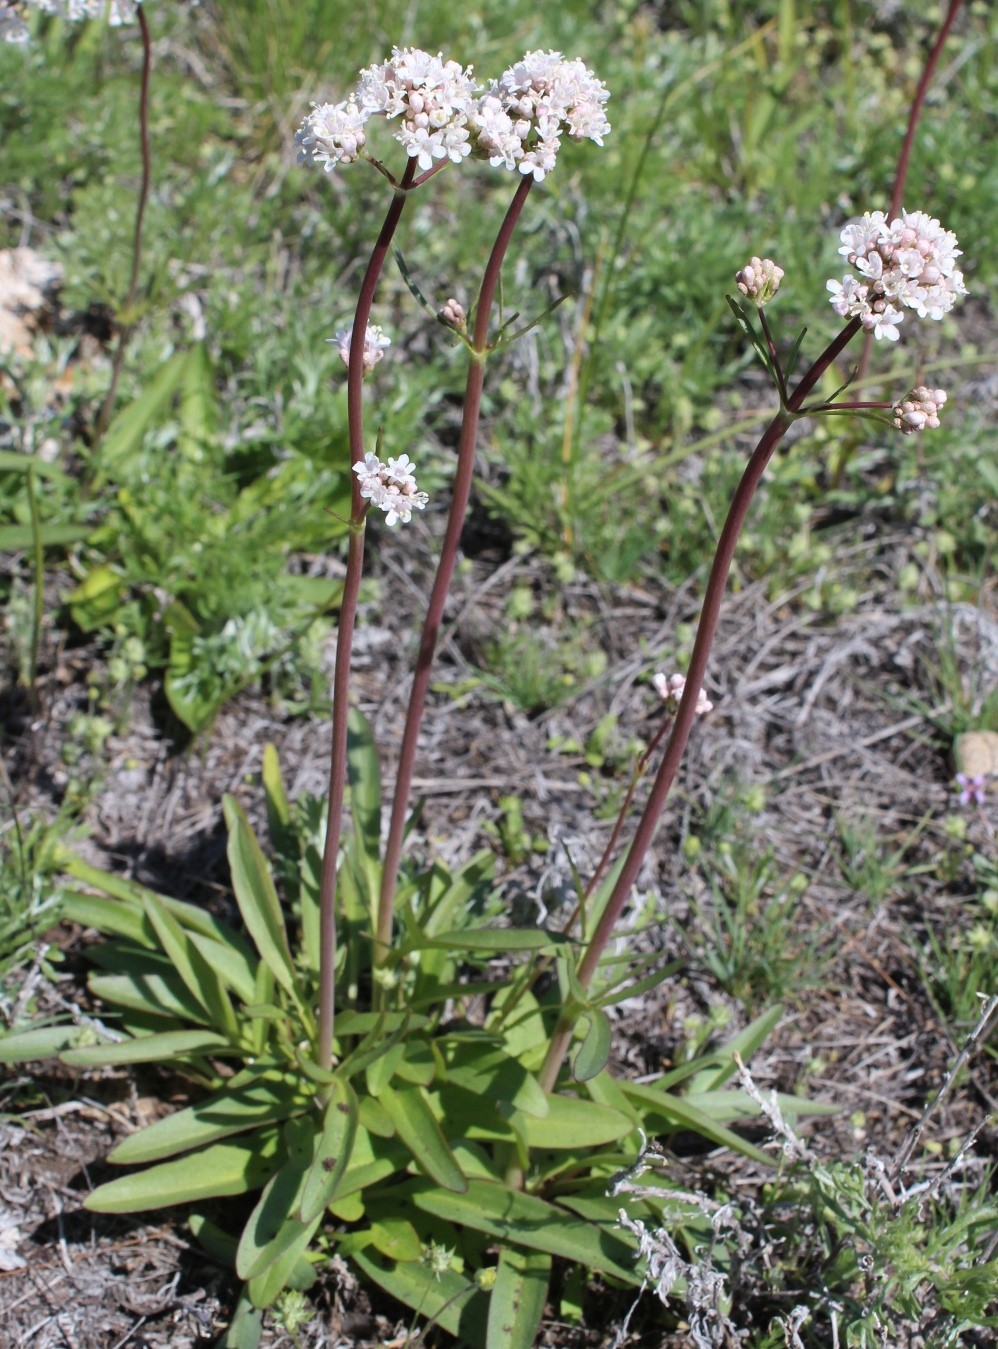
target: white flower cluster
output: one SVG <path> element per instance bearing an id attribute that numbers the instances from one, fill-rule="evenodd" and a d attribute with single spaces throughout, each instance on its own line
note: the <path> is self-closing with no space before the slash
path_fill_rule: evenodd
<path id="1" fill-rule="evenodd" d="M 296 134 L 299 162 L 323 165 L 328 172 L 337 164 L 354 162 L 365 145 L 365 124 L 373 114 L 400 121 L 394 135 L 423 170 L 432 168 L 434 161 L 446 158 L 458 163 L 471 152 L 468 122 L 475 100 L 475 88 L 470 69 L 414 48 L 394 48 L 390 61 L 362 70 L 357 87 L 348 100 L 337 104 L 314 104 Z"/>
<path id="2" fill-rule="evenodd" d="M 674 673 L 668 676 L 659 671 L 653 676 L 652 685 L 667 707 L 673 714 L 677 711 L 685 690 L 686 680 L 680 673 Z M 709 700 L 701 689 L 698 693 L 695 715 L 702 716 L 713 710 L 713 703 Z"/>
<path id="3" fill-rule="evenodd" d="M 737 273 L 735 278 L 739 291 L 760 307 L 767 303 L 775 295 L 784 276 L 784 271 L 771 260 L 753 256 L 748 264 Z"/>
<path id="4" fill-rule="evenodd" d="M 141 0 L 23 0 L 20 9 L 34 9 L 72 21 L 106 17 L 111 26 L 119 26 L 133 22 Z M 9 41 L 24 41 L 28 32 L 17 15 L 18 6 L 11 0 L 0 0 L 0 36 Z"/>
<path id="5" fill-rule="evenodd" d="M 610 95 L 606 87 L 582 61 L 565 59 L 559 51 L 532 51 L 502 74 L 481 99 L 473 118 L 476 155 L 488 158 L 493 167 L 515 168 L 539 182 L 554 168 L 563 130 L 575 140 L 589 138 L 601 147 L 610 127 L 603 108 Z"/>
<path id="6" fill-rule="evenodd" d="M 428 502 L 428 494 L 418 490 L 412 463 L 406 454 L 382 463 L 376 454 L 368 452 L 362 461 L 352 466 L 359 479 L 361 496 L 386 513 L 386 522 L 390 527 L 399 522 L 408 523 L 414 509 L 423 510 Z"/>
<path id="7" fill-rule="evenodd" d="M 944 390 L 918 386 L 910 391 L 903 399 L 893 406 L 894 418 L 894 426 L 905 434 L 909 434 L 928 429 L 938 428 L 940 424 L 938 413 L 947 400 L 947 396 Z"/>
<path id="8" fill-rule="evenodd" d="M 362 70 L 355 100 L 370 114 L 383 114 L 389 119 L 401 119 L 395 136 L 423 171 L 430 169 L 436 160 L 447 159 L 457 164 L 471 152 L 468 120 L 474 105 L 476 91 L 471 69 L 463 69 L 459 63 L 413 48 L 394 48 L 389 62 Z"/>
<path id="9" fill-rule="evenodd" d="M 394 134 L 423 172 L 445 159 L 458 163 L 472 153 L 496 166 L 515 168 L 539 181 L 553 168 L 563 132 L 575 139 L 590 138 L 599 145 L 610 128 L 602 107 L 610 96 L 605 87 L 580 60 L 565 60 L 559 52 L 529 52 L 479 96 L 470 68 L 414 48 L 395 48 L 389 61 L 364 70 L 351 97 L 337 104 L 314 104 L 295 135 L 299 162 L 331 168 L 356 161 L 364 150 L 366 121 L 376 114 L 399 122 Z"/>
<path id="10" fill-rule="evenodd" d="M 867 213 L 841 230 L 839 251 L 860 274 L 861 279 L 851 276 L 826 282 L 834 310 L 843 317 L 860 317 L 863 326 L 878 338 L 897 340 L 904 309 L 912 309 L 922 318 L 941 319 L 966 292 L 963 277 L 954 260 L 961 255 L 954 233 L 943 229 L 939 221 L 922 212 L 901 211 L 901 216 L 889 222 L 884 212 Z"/>
<path id="11" fill-rule="evenodd" d="M 391 345 L 391 341 L 379 325 L 368 325 L 365 334 L 363 365 L 364 372 L 371 372 L 383 358 L 384 351 Z M 343 364 L 349 366 L 352 332 L 352 328 L 338 330 L 333 338 L 326 340 L 337 344 Z"/>

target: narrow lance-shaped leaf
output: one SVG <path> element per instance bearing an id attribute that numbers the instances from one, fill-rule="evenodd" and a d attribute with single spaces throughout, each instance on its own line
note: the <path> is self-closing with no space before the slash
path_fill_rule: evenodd
<path id="1" fill-rule="evenodd" d="M 355 1094 L 348 1082 L 337 1078 L 331 1085 L 322 1128 L 316 1139 L 314 1156 L 303 1183 L 298 1217 L 306 1223 L 319 1216 L 332 1200 L 348 1166 L 358 1126 L 359 1105 Z"/>
<path id="2" fill-rule="evenodd" d="M 108 1213 L 129 1213 L 151 1210 L 208 1198 L 237 1195 L 253 1191 L 266 1181 L 274 1170 L 278 1154 L 279 1134 L 272 1130 L 257 1133 L 249 1140 L 214 1144 L 195 1153 L 155 1165 L 144 1170 L 101 1185 L 86 1198 L 84 1205 L 89 1211 Z"/>
<path id="3" fill-rule="evenodd" d="M 420 1087 L 414 1086 L 398 1090 L 385 1086 L 381 1090 L 378 1098 L 394 1124 L 398 1136 L 412 1154 L 418 1166 L 440 1186 L 445 1190 L 460 1193 L 467 1189 L 467 1182 Z"/>
<path id="4" fill-rule="evenodd" d="M 232 797 L 226 796 L 222 805 L 228 829 L 228 852 L 234 889 L 241 913 L 261 957 L 272 971 L 278 982 L 293 999 L 301 1014 L 311 1022 L 311 1017 L 304 1005 L 292 961 L 279 900 L 267 863 L 242 809 Z"/>
<path id="5" fill-rule="evenodd" d="M 145 900 L 145 912 L 156 931 L 163 949 L 187 988 L 205 1010 L 214 1026 L 237 1044 L 240 1039 L 240 1027 L 230 998 L 216 972 L 176 921 L 154 897 L 150 896 Z"/>
<path id="6" fill-rule="evenodd" d="M 501 1250 L 496 1280 L 490 1298 L 487 1328 L 486 1349 L 532 1349 L 540 1324 L 546 1302 L 551 1271 L 551 1256 L 544 1252 L 505 1247 Z"/>

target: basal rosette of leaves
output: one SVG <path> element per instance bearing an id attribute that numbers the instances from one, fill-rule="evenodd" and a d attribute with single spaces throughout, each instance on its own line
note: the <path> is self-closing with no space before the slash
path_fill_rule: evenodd
<path id="1" fill-rule="evenodd" d="M 688 1131 L 764 1163 L 767 1156 L 729 1126 L 758 1112 L 742 1092 L 727 1088 L 736 1053 L 749 1057 L 781 1014 L 774 1008 L 716 1053 L 687 1064 L 653 1085 L 634 1085 L 608 1070 L 610 1005 L 650 989 L 670 972 L 623 965 L 587 997 L 568 973 L 569 938 L 553 931 L 485 926 L 480 912 L 491 881 L 491 856 L 481 853 L 453 875 L 438 864 L 402 889 L 399 940 L 381 980 L 387 985 L 383 1010 L 371 1012 L 371 939 L 379 883 L 380 787 L 373 737 L 363 717 L 352 715 L 350 751 L 352 829 L 344 858 L 333 1071 L 317 1065 L 314 1007 L 318 980 L 321 803 L 289 805 L 272 748 L 263 772 L 274 864 L 270 865 L 239 804 L 227 798 L 228 853 L 240 926 L 70 858 L 65 870 L 79 887 L 65 899 L 66 914 L 104 938 L 90 947 L 90 990 L 102 1006 L 100 1026 L 51 1026 L 12 1035 L 0 1042 L 0 1062 L 24 1062 L 55 1054 L 73 1068 L 167 1065 L 190 1080 L 192 1104 L 122 1140 L 108 1158 L 126 1172 L 92 1191 L 85 1206 L 97 1212 L 133 1213 L 185 1206 L 194 1235 L 213 1258 L 230 1262 L 244 1283 L 249 1325 L 288 1288 L 306 1289 L 332 1254 L 344 1256 L 370 1281 L 472 1347 L 526 1349 L 534 1342 L 556 1261 L 619 1286 L 640 1286 L 635 1242 L 616 1224 L 621 1201 L 607 1193 L 615 1175 L 634 1163 L 646 1136 Z M 554 1023 L 569 1001 L 582 1005 L 572 1068 L 548 1097 L 536 1080 Z M 259 1198 L 241 1232 L 227 1231 L 198 1209 L 205 1201 L 256 1193 Z M 664 1185 L 658 1197 L 626 1198 L 632 1214 L 659 1224 L 670 1193 Z M 560 978 L 535 985 L 537 958 L 552 961 Z M 474 1021 L 466 1014 L 473 999 L 486 1010 Z"/>

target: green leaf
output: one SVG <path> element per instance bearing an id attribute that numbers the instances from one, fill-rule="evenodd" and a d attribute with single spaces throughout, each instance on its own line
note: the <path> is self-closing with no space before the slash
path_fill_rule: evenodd
<path id="1" fill-rule="evenodd" d="M 108 564 L 101 564 L 92 568 L 81 583 L 65 599 L 73 622 L 85 632 L 90 632 L 110 622 L 116 614 L 124 601 L 126 587 L 124 578 Z"/>
<path id="2" fill-rule="evenodd" d="M 422 1262 L 403 1262 L 395 1264 L 368 1250 L 352 1252 L 351 1259 L 368 1279 L 419 1315 L 457 1338 L 460 1344 L 474 1346 L 483 1344 L 486 1331 L 487 1296 L 471 1280 L 451 1269 L 436 1273 Z"/>
<path id="3" fill-rule="evenodd" d="M 253 1306 L 248 1291 L 244 1289 L 241 1294 L 234 1314 L 228 1327 L 223 1334 L 214 1344 L 212 1349 L 257 1349 L 262 1335 L 263 1314 L 262 1309 Z"/>
<path id="4" fill-rule="evenodd" d="M 689 1129 L 742 1155 L 769 1166 L 773 1165 L 773 1159 L 760 1149 L 717 1121 L 712 1115 L 722 1110 L 722 1093 L 715 1093 L 703 1099 L 701 1106 L 694 1106 L 684 1099 L 665 1093 L 656 1087 L 625 1083 L 621 1084 L 626 1095 L 641 1113 L 643 1126 L 650 1133 L 662 1132 L 659 1120 L 671 1131 L 678 1129 Z M 708 1101 L 712 1103 L 710 1114 L 704 1107 Z M 739 1111 L 727 1117 L 737 1119 Z"/>
<path id="5" fill-rule="evenodd" d="M 459 950 L 488 953 L 554 950 L 571 944 L 571 940 L 563 934 L 542 929 L 496 929 L 456 930 L 433 937 L 415 936 L 406 940 L 398 950 L 400 955 L 408 951 L 428 949 Z"/>
<path id="6" fill-rule="evenodd" d="M 81 1029 L 74 1025 L 37 1027 L 0 1036 L 0 1064 L 15 1064 L 56 1057 L 72 1045 L 81 1037 Z"/>
<path id="7" fill-rule="evenodd" d="M 222 1268 L 234 1271 L 237 1240 L 202 1214 L 193 1211 L 188 1217 L 188 1226 L 198 1244 L 211 1260 Z"/>
<path id="8" fill-rule="evenodd" d="M 316 1141 L 314 1157 L 304 1179 L 298 1216 L 305 1224 L 322 1213 L 334 1197 L 349 1164 L 358 1127 L 359 1105 L 356 1095 L 347 1081 L 336 1079 L 331 1086 L 322 1127 Z"/>
<path id="9" fill-rule="evenodd" d="M 442 1219 L 470 1227 L 504 1243 L 513 1243 L 550 1254 L 618 1278 L 633 1287 L 641 1281 L 633 1267 L 633 1246 L 609 1223 L 605 1228 L 577 1217 L 564 1208 L 523 1192 L 511 1190 L 502 1184 L 476 1179 L 470 1180 L 465 1194 L 448 1193 L 424 1179 L 408 1181 L 395 1192 L 398 1198 L 404 1190 L 418 1209 Z"/>
<path id="10" fill-rule="evenodd" d="M 103 934 L 110 934 L 122 937 L 135 944 L 151 948 L 155 947 L 155 932 L 144 911 L 134 905 L 117 900 L 76 891 L 64 893 L 62 908 L 65 917 L 86 927 L 95 928 Z"/>
<path id="11" fill-rule="evenodd" d="M 98 1045 L 67 1050 L 60 1055 L 62 1062 L 75 1067 L 110 1066 L 151 1062 L 164 1063 L 176 1058 L 198 1057 L 234 1050 L 229 1038 L 205 1031 L 170 1031 L 116 1042 L 108 1041 Z"/>
<path id="12" fill-rule="evenodd" d="M 422 1256 L 422 1244 L 419 1236 L 412 1224 L 404 1219 L 386 1218 L 373 1223 L 367 1235 L 368 1242 L 384 1256 L 397 1261 L 419 1261 Z"/>
<path id="13" fill-rule="evenodd" d="M 145 913 L 143 907 L 147 897 L 151 896 L 161 904 L 188 930 L 208 937 L 239 952 L 249 961 L 253 952 L 243 937 L 225 923 L 200 907 L 167 897 L 122 876 L 106 872 L 92 866 L 79 857 L 68 855 L 63 863 L 66 873 L 133 908 L 140 917 Z"/>
<path id="14" fill-rule="evenodd" d="M 233 797 L 227 795 L 222 803 L 228 830 L 228 852 L 234 889 L 241 913 L 261 957 L 272 971 L 277 981 L 292 998 L 307 1024 L 312 1020 L 303 1003 L 290 953 L 281 907 L 267 863 L 243 811 Z"/>
<path id="15" fill-rule="evenodd" d="M 314 1284 L 316 1277 L 314 1265 L 303 1256 L 312 1235 L 301 1233 L 295 1245 L 290 1247 L 260 1275 L 251 1280 L 246 1287 L 253 1304 L 262 1308 L 269 1307 L 286 1288 L 293 1288 L 305 1291 Z"/>
<path id="16" fill-rule="evenodd" d="M 598 1075 L 603 1069 L 608 1061 L 611 1047 L 611 1027 L 606 1013 L 599 1008 L 592 1008 L 587 1014 L 587 1031 L 576 1054 L 572 1068 L 573 1075 L 576 1081 L 585 1082 Z"/>
<path id="17" fill-rule="evenodd" d="M 217 411 L 215 377 L 206 344 L 202 341 L 191 347 L 187 354 L 180 387 L 178 451 L 182 454 L 201 456 L 215 429 L 217 421 Z"/>
<path id="18" fill-rule="evenodd" d="M 354 838 L 358 848 L 360 868 L 373 920 L 378 902 L 380 886 L 381 798 L 380 764 L 372 728 L 366 718 L 354 707 L 348 713 L 348 737 L 347 760 Z"/>
<path id="19" fill-rule="evenodd" d="M 551 1271 L 551 1257 L 547 1253 L 536 1251 L 522 1251 L 505 1246 L 500 1252 L 496 1281 L 490 1297 L 487 1327 L 486 1349 L 532 1349 L 545 1308 Z"/>
<path id="20" fill-rule="evenodd" d="M 125 1139 L 111 1151 L 109 1161 L 122 1165 L 139 1164 L 175 1155 L 243 1131 L 285 1120 L 306 1110 L 312 1099 L 301 1092 L 298 1076 L 257 1064 L 246 1069 L 228 1082 L 225 1088 L 205 1100 L 158 1121 Z"/>
<path id="21" fill-rule="evenodd" d="M 236 1255 L 236 1273 L 245 1281 L 256 1279 L 277 1262 L 289 1271 L 306 1248 L 321 1219 L 321 1211 L 306 1223 L 296 1216 L 300 1208 L 303 1186 L 314 1148 L 315 1126 L 311 1119 L 290 1121 L 284 1128 L 286 1161 L 268 1182 L 243 1230 Z M 253 1291 L 254 1301 L 259 1299 Z"/>
<path id="22" fill-rule="evenodd" d="M 207 1014 L 210 1022 L 236 1045 L 240 1040 L 240 1026 L 230 999 L 216 971 L 175 919 L 155 897 L 150 896 L 145 899 L 145 912 L 155 930 L 164 952 L 190 992 Z"/>
<path id="23" fill-rule="evenodd" d="M 483 1050 L 481 1045 L 458 1045 L 453 1057 L 446 1063 L 446 1080 L 474 1093 L 482 1098 L 483 1108 L 489 1110 L 504 1105 L 537 1117 L 547 1116 L 549 1109 L 549 1099 L 534 1076 L 501 1049 Z"/>
<path id="24" fill-rule="evenodd" d="M 153 379 L 146 384 L 143 393 L 135 399 L 112 421 L 100 446 L 99 465 L 103 476 L 110 470 L 116 470 L 140 449 L 146 431 L 172 399 L 184 374 L 189 354 L 183 351 L 176 353 L 161 366 Z"/>
<path id="25" fill-rule="evenodd" d="M 150 958 L 146 961 L 143 968 L 134 968 L 138 963 L 137 954 L 132 952 L 127 963 L 133 968 L 131 973 L 115 975 L 91 974 L 88 978 L 88 987 L 95 996 L 104 1002 L 162 1018 L 187 1021 L 207 1025 L 209 1019 L 177 976 L 162 972 L 163 964 Z M 87 953 L 96 961 L 105 948 L 99 947 Z M 125 964 L 120 953 L 116 953 L 116 964 Z"/>
<path id="26" fill-rule="evenodd" d="M 397 1135 L 412 1155 L 420 1169 L 445 1190 L 461 1193 L 466 1189 L 468 1183 L 461 1170 L 428 1103 L 423 1089 L 417 1086 L 395 1089 L 385 1085 L 379 1095 L 379 1100 L 395 1127 Z"/>
<path id="27" fill-rule="evenodd" d="M 226 691 L 223 681 L 210 670 L 207 678 L 196 677 L 197 661 L 195 642 L 200 630 L 200 626 L 180 600 L 174 600 L 166 609 L 163 616 L 163 624 L 169 635 L 169 651 L 164 687 L 168 703 L 175 716 L 195 735 L 206 729 L 213 721 L 225 697 Z"/>
<path id="28" fill-rule="evenodd" d="M 210 1198 L 243 1194 L 259 1188 L 274 1171 L 280 1151 L 280 1134 L 275 1130 L 257 1132 L 251 1140 L 216 1144 L 187 1155 L 101 1185 L 86 1198 L 83 1206 L 91 1211 L 107 1213 L 127 1213 L 145 1211 Z"/>
<path id="29" fill-rule="evenodd" d="M 585 1150 L 618 1141 L 634 1130 L 633 1121 L 625 1114 L 591 1100 L 553 1094 L 548 1097 L 548 1114 L 541 1119 L 518 1112 L 510 1117 L 510 1123 L 525 1140 L 529 1147 L 547 1150 Z"/>
<path id="30" fill-rule="evenodd" d="M 37 533 L 43 547 L 54 547 L 75 543 L 87 537 L 91 532 L 92 527 L 88 525 L 80 525 L 49 523 L 41 526 Z M 30 525 L 0 525 L 0 551 L 23 551 L 32 547 L 35 537 L 34 527 Z"/>
<path id="31" fill-rule="evenodd" d="M 269 830 L 272 844 L 278 851 L 287 838 L 291 820 L 291 806 L 287 796 L 281 772 L 277 747 L 268 741 L 263 751 L 261 778 L 264 789 Z"/>
<path id="32" fill-rule="evenodd" d="M 67 475 L 58 464 L 48 462 L 33 454 L 14 451 L 0 451 L 0 471 L 4 472 L 25 473 L 34 472 L 38 477 L 58 480 L 63 482 L 67 480 Z"/>
<path id="33" fill-rule="evenodd" d="M 748 1063 L 759 1047 L 764 1043 L 781 1019 L 784 1011 L 782 1004 L 777 1004 L 756 1018 L 715 1053 L 715 1065 L 698 1072 L 689 1083 L 689 1092 L 694 1093 L 705 1093 L 718 1089 L 737 1072 L 736 1054 Z"/>

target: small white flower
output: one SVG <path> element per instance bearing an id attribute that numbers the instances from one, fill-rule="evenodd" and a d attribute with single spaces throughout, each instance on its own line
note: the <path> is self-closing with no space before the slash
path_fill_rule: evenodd
<path id="1" fill-rule="evenodd" d="M 914 310 L 920 318 L 941 319 L 967 291 L 955 260 L 961 255 L 955 235 L 926 213 L 902 211 L 899 217 L 890 221 L 883 212 L 868 213 L 842 228 L 840 253 L 864 278 L 863 284 L 850 277 L 826 283 L 834 310 L 844 317 L 860 317 L 864 327 L 880 339 L 897 340 L 904 309 Z"/>
<path id="2" fill-rule="evenodd" d="M 686 678 L 677 672 L 667 676 L 660 671 L 652 677 L 652 685 L 666 706 L 674 715 L 685 692 Z M 695 715 L 702 716 L 713 710 L 713 703 L 708 700 L 702 689 L 698 692 Z"/>
<path id="3" fill-rule="evenodd" d="M 28 0 L 29 5 L 45 13 L 56 14 L 65 19 L 73 21 L 95 18 L 106 18 L 111 27 L 133 23 L 141 0 Z"/>
<path id="4" fill-rule="evenodd" d="M 610 129 L 603 107 L 610 95 L 605 86 L 580 60 L 566 60 L 559 51 L 534 51 L 527 54 L 492 84 L 479 101 L 470 123 L 474 153 L 496 167 L 514 168 L 540 182 L 554 168 L 563 133 L 576 140 L 589 139 L 600 146 Z"/>
<path id="5" fill-rule="evenodd" d="M 393 526 L 397 523 L 409 523 L 413 510 L 423 510 L 428 502 L 428 494 L 418 490 L 414 473 L 414 467 L 408 455 L 390 458 L 383 464 L 375 454 L 367 452 L 363 460 L 353 464 L 353 472 L 358 476 L 360 495 L 375 507 L 385 512 L 387 525 Z"/>
<path id="6" fill-rule="evenodd" d="M 356 102 L 366 115 L 382 115 L 390 120 L 401 119 L 394 135 L 424 172 L 444 158 L 456 163 L 471 153 L 468 126 L 476 92 L 471 69 L 418 49 L 395 47 L 388 62 L 362 70 L 355 95 Z"/>
<path id="7" fill-rule="evenodd" d="M 348 100 L 337 104 L 313 104 L 295 135 L 299 162 L 311 166 L 320 163 L 328 173 L 338 164 L 348 164 L 357 160 L 364 148 L 366 138 L 364 129 L 369 113 L 361 110 L 356 103 Z"/>
<path id="8" fill-rule="evenodd" d="M 904 318 L 902 312 L 890 306 L 885 306 L 880 312 L 874 307 L 874 312 L 863 318 L 863 327 L 873 332 L 874 337 L 879 340 L 885 337 L 889 340 L 894 341 L 898 340 L 899 334 L 898 326 Z"/>
<path id="9" fill-rule="evenodd" d="M 364 373 L 370 373 L 383 358 L 385 350 L 391 345 L 391 341 L 379 325 L 368 325 L 366 329 L 363 362 Z M 337 344 L 343 364 L 349 367 L 351 346 L 352 329 L 346 328 L 337 331 L 333 338 L 326 340 Z"/>

